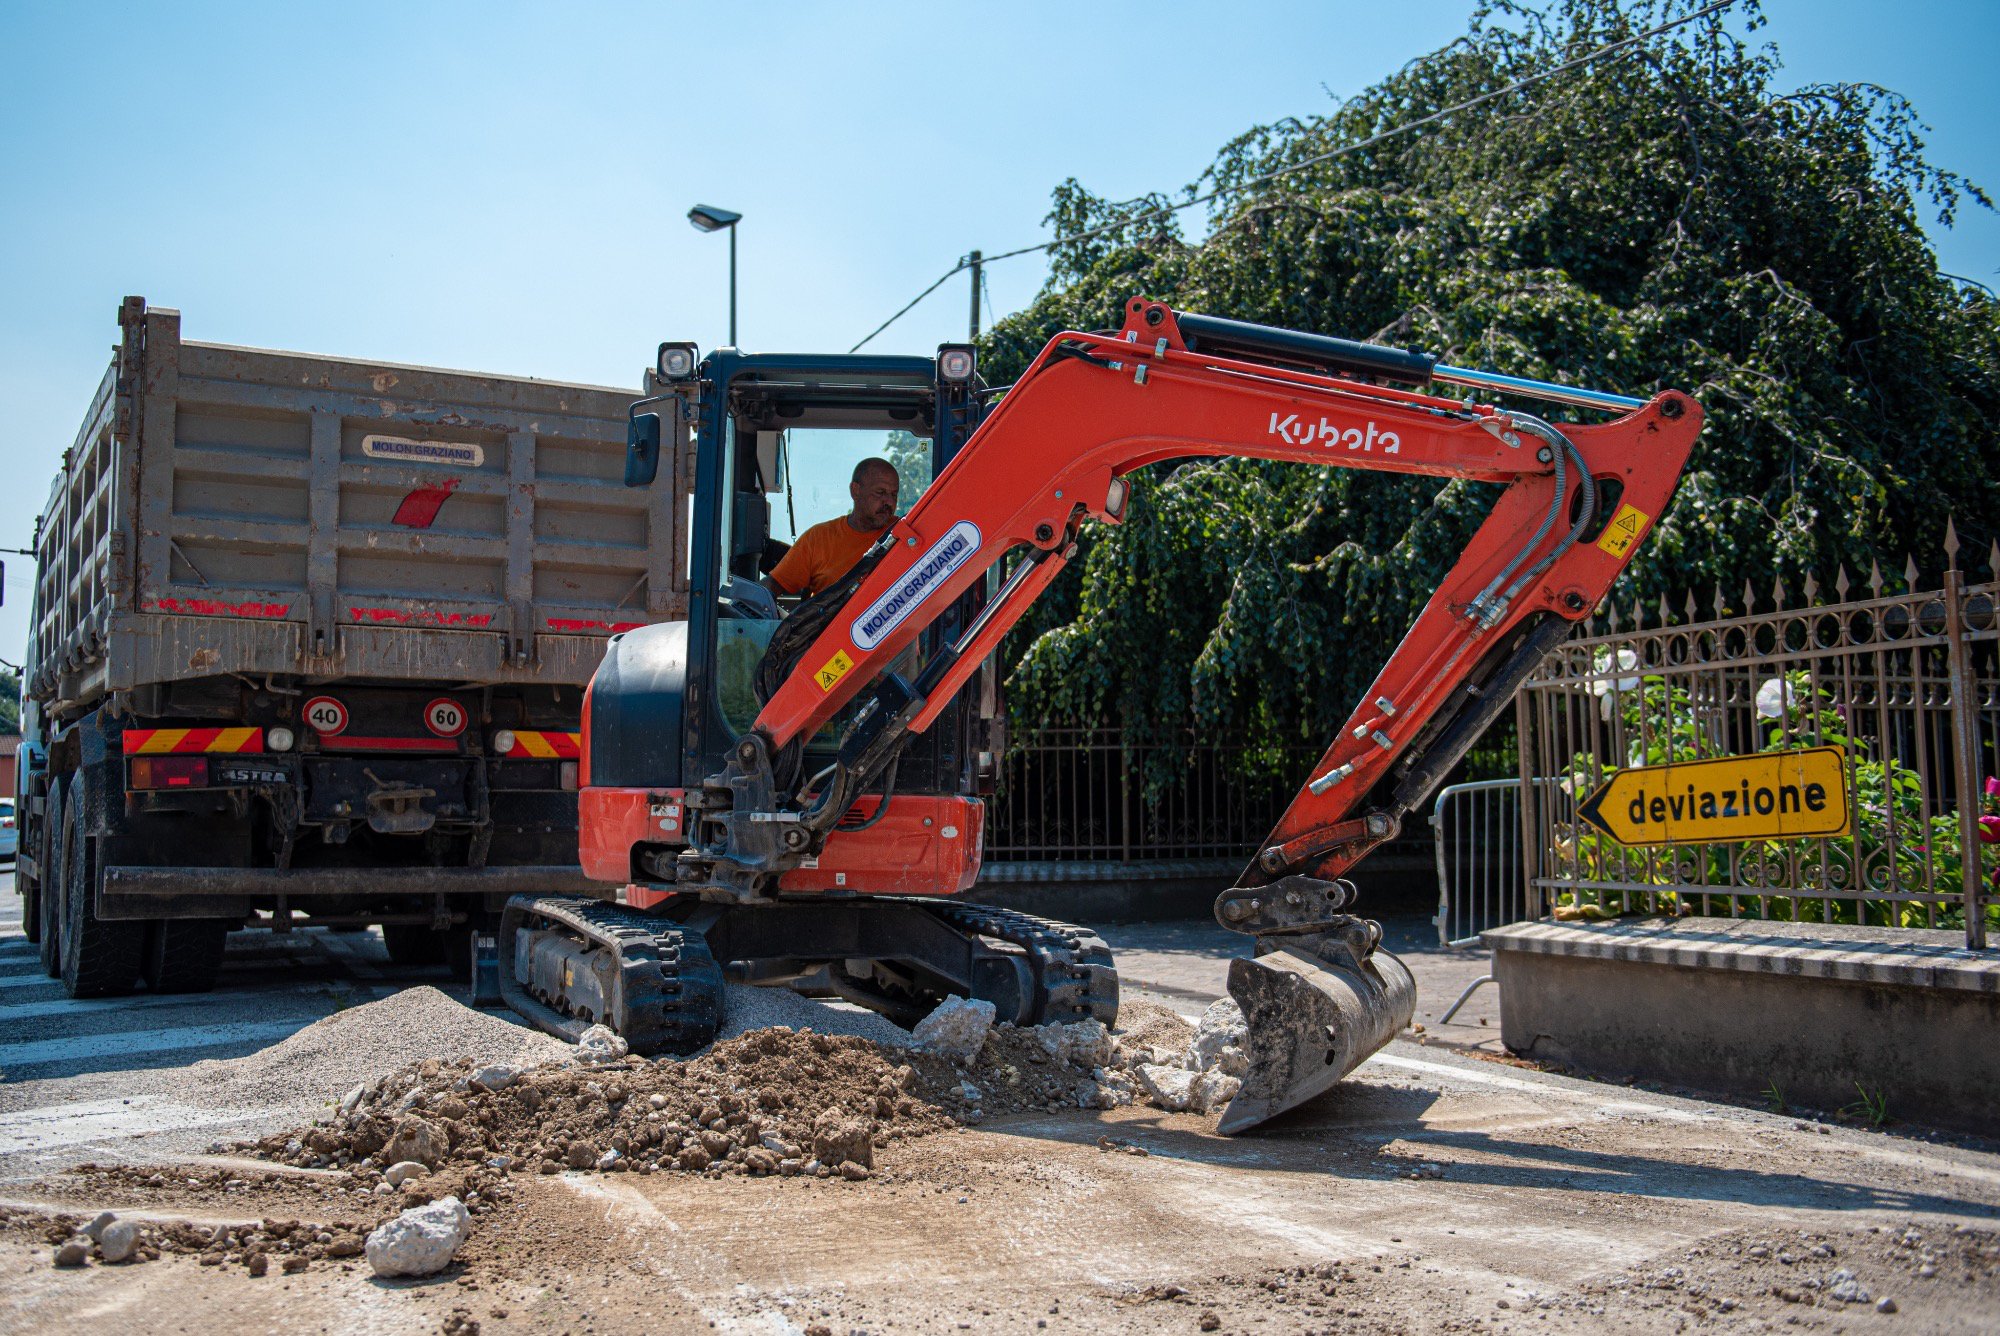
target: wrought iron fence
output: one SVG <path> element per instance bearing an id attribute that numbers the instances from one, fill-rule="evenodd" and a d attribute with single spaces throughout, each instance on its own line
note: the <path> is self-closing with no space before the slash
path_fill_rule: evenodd
<path id="1" fill-rule="evenodd" d="M 1048 728 L 1018 739 L 1005 755 L 995 795 L 989 799 L 984 853 L 987 861 L 1110 861 L 1247 858 L 1295 792 L 1297 779 L 1246 779 L 1242 746 L 1198 741 L 1191 736 L 1177 745 L 1132 746 L 1114 729 Z M 1303 775 L 1319 752 L 1302 748 L 1255 768 L 1271 773 Z"/>
<path id="2" fill-rule="evenodd" d="M 1974 583 L 1959 566 L 1956 534 L 1947 533 L 1944 575 L 1927 583 L 1907 561 L 1899 593 L 1878 569 L 1870 571 L 1863 598 L 1841 571 L 1827 601 L 1810 581 L 1791 607 L 1782 588 L 1762 600 L 1748 587 L 1738 601 L 1715 590 L 1707 620 L 1690 594 L 1679 608 L 1612 610 L 1585 636 L 1566 642 L 1516 697 L 1521 778 L 1541 777 L 1522 813 L 1525 878 L 1540 911 L 1584 919 L 1631 910 L 1937 928 L 1963 928 L 1968 946 L 1984 947 L 1988 925 L 2000 925 L 2000 892 L 1989 882 L 2000 846 L 1981 846 L 1978 825 L 1987 777 L 2000 773 L 2000 578 Z M 1578 818 L 1576 804 L 1619 767 L 1819 746 L 1841 746 L 1854 823 L 1851 836 L 1637 848 L 1622 846 Z M 2000 577 L 2000 543 L 1989 553 L 1990 576 Z"/>

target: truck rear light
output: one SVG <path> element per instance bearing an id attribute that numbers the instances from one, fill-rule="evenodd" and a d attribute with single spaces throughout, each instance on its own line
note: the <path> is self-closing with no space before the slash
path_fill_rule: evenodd
<path id="1" fill-rule="evenodd" d="M 559 768 L 560 784 L 561 789 L 574 792 L 579 786 L 579 762 L 572 760 L 561 761 Z"/>
<path id="2" fill-rule="evenodd" d="M 265 734 L 267 747 L 274 752 L 286 752 L 292 748 L 296 740 L 292 729 L 280 726 L 268 729 Z"/>
<path id="3" fill-rule="evenodd" d="M 516 735 L 512 730 L 503 728 L 495 731 L 491 737 L 493 753 L 500 756 L 505 756 L 513 752 L 517 739 Z"/>
<path id="4" fill-rule="evenodd" d="M 129 788 L 136 790 L 152 790 L 207 787 L 209 783 L 209 759 L 204 755 L 169 756 L 137 757 L 129 759 Z"/>

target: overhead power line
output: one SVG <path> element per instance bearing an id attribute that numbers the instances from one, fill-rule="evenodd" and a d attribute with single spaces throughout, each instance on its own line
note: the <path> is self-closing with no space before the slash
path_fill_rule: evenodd
<path id="1" fill-rule="evenodd" d="M 1314 166 L 1362 150 L 1606 58 L 1626 54 L 1643 42 L 1732 7 L 1738 0 L 1714 0 L 1698 10 L 1606 44 L 1544 70 L 1442 108 L 1412 120 L 1243 181 L 1230 184 L 1159 209 L 1039 243 L 983 257 L 985 265 L 1088 240 L 1173 214 L 1231 193 L 1252 189 Z M 969 256 L 955 265 L 850 349 L 856 352 L 901 318 L 950 278 L 970 267 Z"/>

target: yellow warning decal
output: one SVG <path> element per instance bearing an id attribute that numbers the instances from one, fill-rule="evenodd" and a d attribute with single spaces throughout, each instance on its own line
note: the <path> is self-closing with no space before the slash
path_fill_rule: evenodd
<path id="1" fill-rule="evenodd" d="M 1623 558 L 1637 541 L 1649 522 L 1650 516 L 1628 504 L 1620 506 L 1595 544 L 1606 553 L 1616 558 Z"/>
<path id="2" fill-rule="evenodd" d="M 853 660 L 843 651 L 838 651 L 814 675 L 815 682 L 823 693 L 829 692 L 849 671 L 853 666 Z"/>

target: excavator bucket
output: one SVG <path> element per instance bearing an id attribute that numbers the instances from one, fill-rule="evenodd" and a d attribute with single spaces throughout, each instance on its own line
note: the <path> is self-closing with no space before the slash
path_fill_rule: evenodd
<path id="1" fill-rule="evenodd" d="M 1298 947 L 1280 947 L 1254 959 L 1235 959 L 1229 967 L 1228 990 L 1245 1015 L 1249 1066 L 1241 1089 L 1222 1114 L 1218 1130 L 1227 1135 L 1245 1131 L 1326 1091 L 1408 1025 L 1414 1013 L 1415 987 L 1410 971 L 1395 955 L 1377 948 L 1358 965 L 1331 963 Z"/>

